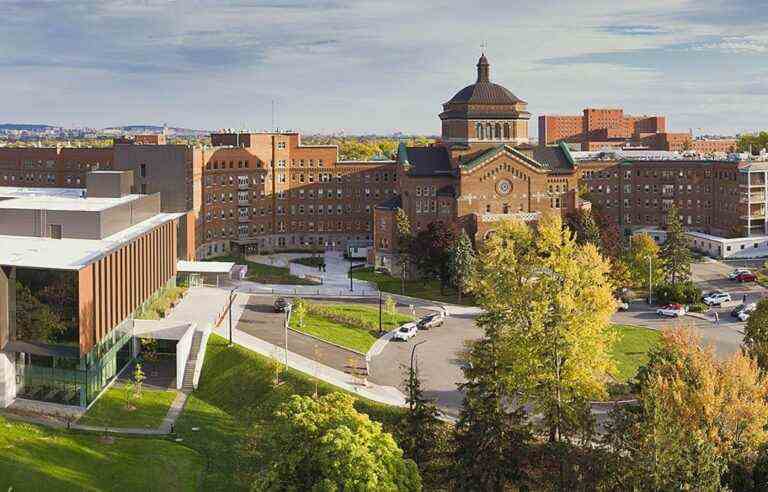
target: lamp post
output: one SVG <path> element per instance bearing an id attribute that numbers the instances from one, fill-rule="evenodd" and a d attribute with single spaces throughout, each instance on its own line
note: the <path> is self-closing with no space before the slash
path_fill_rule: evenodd
<path id="1" fill-rule="evenodd" d="M 292 307 L 290 303 L 285 309 L 284 335 L 285 357 L 285 371 L 286 377 L 288 372 L 288 330 L 290 318 Z"/>
<path id="2" fill-rule="evenodd" d="M 350 254 L 349 257 L 349 270 L 350 288 L 350 292 L 353 292 L 353 286 L 352 267 L 352 258 Z"/>
<path id="3" fill-rule="evenodd" d="M 379 335 L 381 335 L 382 331 L 382 294 L 380 290 L 379 292 Z"/>
<path id="4" fill-rule="evenodd" d="M 237 287 L 232 288 L 229 294 L 229 344 L 227 345 L 232 346 L 233 344 L 233 335 L 232 312 L 232 302 L 236 291 L 240 286 L 235 286 Z"/>
<path id="5" fill-rule="evenodd" d="M 423 340 L 413 345 L 412 349 L 410 361 L 409 379 L 413 374 L 414 360 L 415 352 L 416 348 L 420 345 L 427 342 L 429 340 Z M 409 395 L 410 403 L 410 410 L 413 411 L 413 398 L 410 398 L 411 395 Z"/>

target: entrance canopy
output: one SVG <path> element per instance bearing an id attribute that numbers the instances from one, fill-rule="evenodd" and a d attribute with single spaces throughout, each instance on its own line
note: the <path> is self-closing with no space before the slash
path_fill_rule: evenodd
<path id="1" fill-rule="evenodd" d="M 229 274 L 235 265 L 235 262 L 219 262 L 197 261 L 183 261 L 181 260 L 177 262 L 177 271 L 183 273 L 202 273 L 225 274 Z"/>

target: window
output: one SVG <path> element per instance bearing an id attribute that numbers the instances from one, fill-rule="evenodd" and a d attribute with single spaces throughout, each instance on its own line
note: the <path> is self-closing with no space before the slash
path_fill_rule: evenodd
<path id="1" fill-rule="evenodd" d="M 140 171 L 139 173 L 141 178 L 146 178 L 147 175 L 146 170 L 146 164 L 141 164 L 140 167 Z"/>

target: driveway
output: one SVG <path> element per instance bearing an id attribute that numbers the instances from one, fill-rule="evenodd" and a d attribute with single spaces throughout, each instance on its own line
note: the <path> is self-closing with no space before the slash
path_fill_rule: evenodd
<path id="1" fill-rule="evenodd" d="M 716 260 L 709 259 L 704 261 L 692 264 L 692 279 L 705 293 L 710 291 L 719 290 L 729 292 L 735 300 L 745 295 L 752 299 L 748 302 L 753 302 L 757 299 L 766 296 L 768 290 L 755 282 L 743 283 L 727 279 L 727 275 L 736 268 Z"/>
<path id="2" fill-rule="evenodd" d="M 439 407 L 448 415 L 457 416 L 464 396 L 457 388 L 458 383 L 465 381 L 461 369 L 463 363 L 461 356 L 466 341 L 481 338 L 483 333 L 474 323 L 475 313 L 452 314 L 445 321 L 443 326 L 424 331 L 422 330 L 408 342 L 389 342 L 381 354 L 370 360 L 370 380 L 379 384 L 393 386 L 405 392 L 404 382 L 410 362 L 411 353 L 416 343 L 422 342 L 415 351 L 423 387 L 426 396 L 436 400 Z"/>

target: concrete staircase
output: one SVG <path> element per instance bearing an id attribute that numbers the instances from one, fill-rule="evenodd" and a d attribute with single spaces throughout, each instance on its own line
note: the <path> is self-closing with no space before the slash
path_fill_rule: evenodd
<path id="1" fill-rule="evenodd" d="M 186 392 L 190 392 L 194 391 L 194 378 L 198 355 L 203 336 L 202 332 L 196 330 L 193 336 L 189 356 L 185 366 L 182 385 L 182 391 Z"/>

